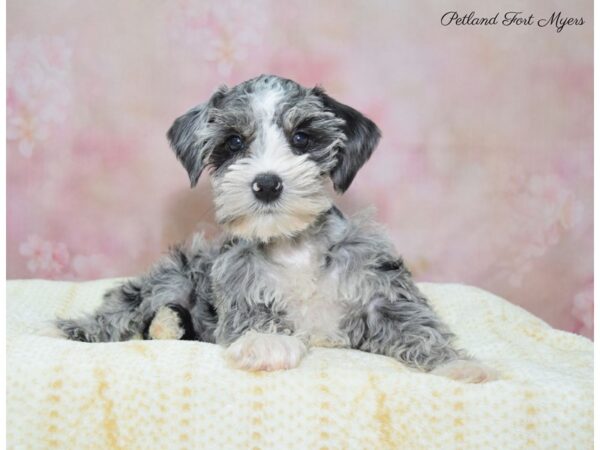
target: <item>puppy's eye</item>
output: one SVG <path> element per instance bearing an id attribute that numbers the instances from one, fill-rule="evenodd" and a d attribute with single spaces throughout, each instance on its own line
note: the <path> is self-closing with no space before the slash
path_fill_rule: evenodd
<path id="1" fill-rule="evenodd" d="M 309 137 L 306 133 L 300 132 L 296 132 L 292 137 L 292 142 L 293 146 L 299 149 L 303 149 L 306 148 L 309 142 Z"/>
<path id="2" fill-rule="evenodd" d="M 226 142 L 227 146 L 231 151 L 236 152 L 241 150 L 244 146 L 244 142 L 242 138 L 238 135 L 233 135 L 228 138 Z"/>

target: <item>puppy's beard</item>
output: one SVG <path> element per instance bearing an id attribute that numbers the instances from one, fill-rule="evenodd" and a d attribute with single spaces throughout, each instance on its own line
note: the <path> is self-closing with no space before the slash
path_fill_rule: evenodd
<path id="1" fill-rule="evenodd" d="M 238 237 L 268 241 L 274 238 L 292 237 L 309 227 L 322 213 L 330 208 L 332 204 L 324 185 L 325 179 L 316 164 L 305 155 L 293 155 L 290 151 L 288 156 L 271 159 L 267 165 L 260 159 L 247 158 L 231 165 L 225 173 L 212 181 L 214 194 L 217 220 L 228 233 Z M 257 174 L 271 171 L 283 179 L 283 191 L 280 198 L 269 204 L 265 204 L 256 199 L 251 188 L 251 184 Z"/>
<path id="2" fill-rule="evenodd" d="M 257 215 L 239 217 L 229 222 L 224 223 L 224 228 L 232 235 L 249 239 L 256 239 L 263 242 L 266 242 L 274 238 L 291 238 L 309 227 L 323 211 L 329 209 L 331 205 L 330 201 L 323 201 L 323 207 L 318 212 L 314 212 L 296 215 L 277 212 L 273 212 Z"/>

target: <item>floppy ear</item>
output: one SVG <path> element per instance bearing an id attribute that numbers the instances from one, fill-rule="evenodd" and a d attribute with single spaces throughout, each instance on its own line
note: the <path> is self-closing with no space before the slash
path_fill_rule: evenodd
<path id="1" fill-rule="evenodd" d="M 167 133 L 168 140 L 178 159 L 187 171 L 190 179 L 191 187 L 196 185 L 201 174 L 207 163 L 211 145 L 210 138 L 204 133 L 209 125 L 210 121 L 209 114 L 210 109 L 217 106 L 227 90 L 227 87 L 221 87 L 208 101 L 193 108 L 175 120 Z"/>
<path id="2" fill-rule="evenodd" d="M 377 145 L 381 135 L 380 131 L 375 123 L 356 110 L 335 100 L 329 96 L 320 88 L 316 88 L 315 92 L 322 99 L 325 109 L 331 111 L 345 122 L 343 129 L 346 139 L 343 145 L 339 148 L 337 165 L 333 168 L 330 174 L 335 190 L 341 193 L 345 192 L 352 182 L 357 172 L 369 158 Z"/>

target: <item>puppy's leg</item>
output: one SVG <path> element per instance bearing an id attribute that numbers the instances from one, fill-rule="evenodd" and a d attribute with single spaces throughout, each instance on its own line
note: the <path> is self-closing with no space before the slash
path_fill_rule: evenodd
<path id="1" fill-rule="evenodd" d="M 364 315 L 363 335 L 358 347 L 362 350 L 391 356 L 411 367 L 465 382 L 478 383 L 489 381 L 498 378 L 494 371 L 471 359 L 462 351 L 455 348 L 452 344 L 453 335 L 424 300 L 417 302 L 401 298 L 390 300 L 384 297 L 378 296 L 373 298 Z"/>
<path id="2" fill-rule="evenodd" d="M 219 320 L 214 331 L 215 342 L 228 348 L 225 352 L 225 357 L 233 367 L 248 370 L 270 370 L 287 369 L 297 366 L 307 350 L 305 343 L 299 338 L 293 335 L 294 326 L 286 316 L 285 308 L 280 300 L 281 294 L 275 290 L 269 266 L 265 266 L 263 251 L 257 252 L 254 246 L 244 243 L 230 246 L 215 259 L 211 272 L 214 300 Z"/>
<path id="3" fill-rule="evenodd" d="M 127 281 L 122 285 L 109 291 L 104 295 L 102 304 L 94 313 L 73 319 L 57 319 L 55 325 L 68 339 L 86 342 L 101 342 L 118 341 L 141 337 L 143 326 L 140 306 L 143 301 L 142 289 L 144 285 L 143 278 Z"/>
<path id="4" fill-rule="evenodd" d="M 222 319 L 220 318 L 216 333 L 217 342 L 223 345 L 228 345 L 225 356 L 229 363 L 236 368 L 252 371 L 264 370 L 269 371 L 288 369 L 296 367 L 307 352 L 307 345 L 299 338 L 292 335 L 292 327 L 283 317 L 264 305 L 254 305 L 252 308 L 243 300 L 227 309 Z"/>
<path id="5" fill-rule="evenodd" d="M 68 339 L 90 342 L 120 341 L 137 338 L 178 338 L 193 339 L 197 336 L 188 310 L 195 309 L 204 314 L 206 307 L 197 303 L 207 302 L 211 292 L 201 292 L 209 289 L 210 284 L 207 280 L 212 256 L 193 246 L 189 248 L 175 248 L 154 267 L 148 274 L 127 282 L 105 294 L 103 303 L 94 313 L 75 319 L 57 319 L 56 325 Z M 206 321 L 216 322 L 216 318 L 199 317 L 196 321 L 200 326 Z M 157 322 L 153 328 L 155 335 L 151 332 L 152 322 L 156 318 Z"/>

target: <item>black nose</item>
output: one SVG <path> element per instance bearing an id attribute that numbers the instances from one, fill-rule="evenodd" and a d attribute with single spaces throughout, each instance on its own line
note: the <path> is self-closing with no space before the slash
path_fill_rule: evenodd
<path id="1" fill-rule="evenodd" d="M 274 201 L 279 197 L 282 191 L 283 187 L 282 181 L 280 177 L 274 174 L 268 173 L 263 174 L 259 174 L 252 182 L 251 188 L 256 198 L 261 201 L 267 203 Z"/>

